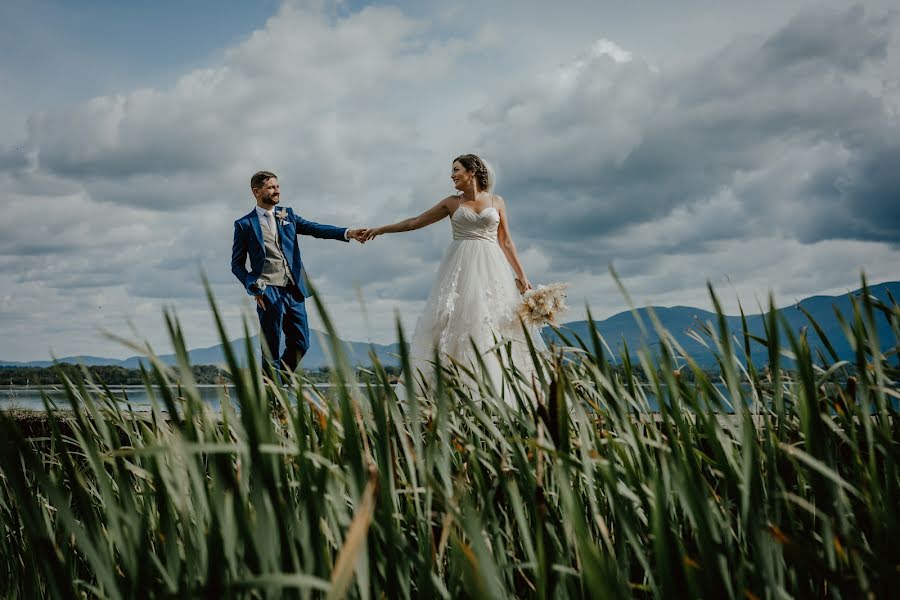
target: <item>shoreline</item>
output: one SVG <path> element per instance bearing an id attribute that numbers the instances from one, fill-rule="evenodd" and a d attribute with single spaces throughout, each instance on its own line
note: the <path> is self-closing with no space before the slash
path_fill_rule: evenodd
<path id="1" fill-rule="evenodd" d="M 16 409 L 0 409 L 0 413 L 10 417 L 26 429 L 46 427 L 49 422 L 46 411 L 42 409 L 14 408 Z M 716 418 L 722 426 L 729 429 L 738 426 L 742 423 L 742 414 L 715 412 Z M 136 418 L 153 421 L 153 414 L 152 410 L 140 411 L 132 411 L 124 410 L 121 412 Z M 662 413 L 658 411 L 641 413 L 640 421 L 651 421 L 657 423 L 662 422 Z M 55 413 L 60 421 L 68 421 L 75 419 L 74 412 L 70 409 L 57 409 Z M 766 415 L 762 413 L 752 413 L 751 418 L 755 426 L 760 427 L 764 424 Z M 221 422 L 223 414 L 220 410 L 210 412 L 215 421 Z M 169 421 L 169 414 L 167 410 L 161 408 L 159 412 L 164 420 Z M 86 418 L 91 418 L 90 414 L 85 414 Z M 691 415 L 695 413 L 687 413 Z"/>

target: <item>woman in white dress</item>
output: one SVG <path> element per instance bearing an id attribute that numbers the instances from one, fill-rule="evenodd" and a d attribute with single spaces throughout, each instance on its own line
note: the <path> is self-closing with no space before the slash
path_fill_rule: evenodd
<path id="1" fill-rule="evenodd" d="M 383 234 L 417 230 L 449 217 L 453 234 L 453 239 L 438 269 L 437 277 L 415 329 L 410 345 L 410 353 L 415 373 L 420 373 L 427 383 L 432 379 L 434 350 L 466 367 L 479 371 L 475 351 L 481 354 L 489 376 L 496 387 L 504 379 L 500 370 L 509 366 L 502 364 L 490 350 L 499 341 L 512 341 L 512 361 L 526 381 L 530 381 L 535 369 L 517 312 L 523 293 L 532 287 L 522 268 L 509 228 L 506 203 L 501 197 L 491 193 L 493 176 L 482 159 L 472 153 L 457 157 L 452 163 L 451 178 L 458 194 L 449 196 L 418 216 L 369 230 L 367 240 Z M 538 351 L 546 348 L 538 333 L 532 330 L 530 336 Z M 515 399 L 504 388 L 504 399 L 513 406 Z"/>

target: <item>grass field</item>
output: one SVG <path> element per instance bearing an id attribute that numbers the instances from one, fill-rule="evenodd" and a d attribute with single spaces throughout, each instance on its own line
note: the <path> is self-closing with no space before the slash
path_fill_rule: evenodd
<path id="1" fill-rule="evenodd" d="M 377 367 L 360 377 L 334 347 L 336 397 L 319 397 L 299 376 L 288 391 L 264 379 L 249 347 L 245 370 L 229 355 L 239 411 L 213 415 L 198 398 L 177 320 L 169 318 L 170 333 L 182 360 L 174 370 L 157 363 L 145 373 L 147 388 L 158 395 L 151 415 L 132 415 L 77 377 L 65 379 L 71 413 L 48 413 L 45 436 L 23 428 L 11 415 L 0 415 L 0 587 L 5 597 L 110 598 L 165 597 L 552 598 L 811 598 L 893 598 L 900 583 L 900 447 L 896 406 L 900 308 L 862 296 L 841 323 L 857 354 L 854 363 L 841 362 L 828 350 L 813 357 L 805 340 L 783 327 L 772 312 L 764 339 L 729 335 L 721 320 L 700 333 L 719 358 L 720 380 L 709 376 L 666 339 L 654 352 L 612 357 L 598 334 L 538 358 L 544 366 L 540 380 L 513 387 L 533 390 L 516 398 L 518 408 L 510 410 L 476 368 L 467 375 L 481 383 L 476 391 L 461 385 L 461 365 L 439 365 L 436 383 L 425 397 L 399 404 L 385 372 Z M 890 319 L 895 350 L 882 355 L 873 324 L 878 313 Z M 649 419 L 645 396 L 633 373 L 640 363 L 662 410 Z M 768 348 L 766 366 L 744 363 L 751 344 Z M 714 409 L 724 400 L 736 409 L 727 425 Z M 176 377 L 185 383 L 177 395 L 163 385 Z"/>

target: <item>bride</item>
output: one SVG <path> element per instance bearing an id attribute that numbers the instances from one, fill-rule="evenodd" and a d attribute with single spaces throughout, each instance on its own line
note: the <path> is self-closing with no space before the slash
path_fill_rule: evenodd
<path id="1" fill-rule="evenodd" d="M 431 383 L 433 370 L 430 365 L 436 349 L 444 356 L 477 373 L 480 368 L 475 352 L 481 354 L 489 377 L 495 390 L 503 389 L 506 402 L 514 407 L 515 401 L 504 382 L 502 370 L 511 365 L 501 363 L 492 349 L 498 341 L 511 341 L 511 360 L 526 382 L 531 381 L 535 368 L 517 312 L 523 293 L 532 287 L 522 268 L 509 228 L 506 203 L 501 197 L 491 193 L 494 178 L 483 160 L 474 154 L 464 154 L 452 162 L 451 177 L 458 194 L 446 197 L 422 214 L 385 226 L 369 229 L 366 240 L 385 234 L 417 230 L 449 217 L 453 235 L 453 239 L 438 269 L 436 280 L 416 325 L 410 346 L 413 374 L 420 373 L 425 383 Z M 528 332 L 538 352 L 545 349 L 539 333 Z"/>

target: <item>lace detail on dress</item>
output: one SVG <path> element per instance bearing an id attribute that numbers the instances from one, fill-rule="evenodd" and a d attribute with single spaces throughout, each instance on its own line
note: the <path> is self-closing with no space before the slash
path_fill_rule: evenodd
<path id="1" fill-rule="evenodd" d="M 450 331 L 449 324 L 456 307 L 456 302 L 459 297 L 459 293 L 457 291 L 459 276 L 462 270 L 462 266 L 458 266 L 455 270 L 451 278 L 444 287 L 443 291 L 446 298 L 443 314 L 439 316 L 441 325 L 440 326 L 441 335 L 438 343 L 438 347 L 441 352 L 445 352 L 448 346 Z"/>

